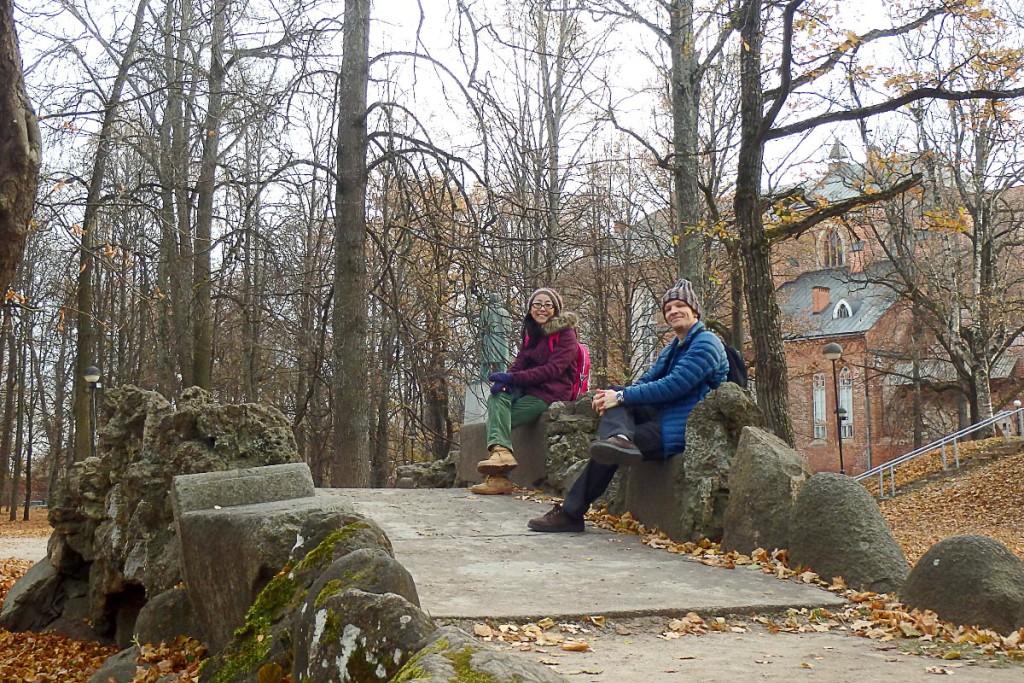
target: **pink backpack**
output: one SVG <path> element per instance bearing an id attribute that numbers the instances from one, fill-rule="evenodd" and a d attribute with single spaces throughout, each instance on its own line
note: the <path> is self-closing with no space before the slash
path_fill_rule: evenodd
<path id="1" fill-rule="evenodd" d="M 571 400 L 576 400 L 585 393 L 589 391 L 589 384 L 591 364 L 589 350 L 587 346 L 582 343 L 578 343 L 576 359 L 574 365 L 574 379 L 572 389 Z M 554 347 L 559 339 L 559 332 L 548 337 L 549 351 L 553 352 Z M 529 335 L 525 335 L 523 346 L 529 345 Z"/>

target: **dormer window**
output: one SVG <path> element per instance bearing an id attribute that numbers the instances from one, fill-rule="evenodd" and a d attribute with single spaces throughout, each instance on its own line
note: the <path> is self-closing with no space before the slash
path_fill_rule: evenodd
<path id="1" fill-rule="evenodd" d="M 826 233 L 824 244 L 824 256 L 823 263 L 826 268 L 840 267 L 845 265 L 845 250 L 842 238 L 838 229 L 832 228 Z"/>
<path id="2" fill-rule="evenodd" d="M 852 308 L 848 302 L 844 299 L 842 299 L 836 303 L 833 309 L 832 316 L 833 319 L 852 317 Z"/>

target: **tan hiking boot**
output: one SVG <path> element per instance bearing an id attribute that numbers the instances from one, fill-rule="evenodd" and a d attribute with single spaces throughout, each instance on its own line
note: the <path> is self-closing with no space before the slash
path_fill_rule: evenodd
<path id="1" fill-rule="evenodd" d="M 512 451 L 503 446 L 497 445 L 490 448 L 490 456 L 485 460 L 478 462 L 477 469 L 481 474 L 488 475 L 498 475 L 506 473 L 517 467 L 518 463 L 514 457 Z"/>
<path id="2" fill-rule="evenodd" d="M 514 490 L 514 485 L 507 477 L 499 475 L 490 475 L 485 478 L 484 482 L 476 484 L 470 487 L 470 491 L 476 494 L 487 495 L 503 495 L 512 493 Z"/>

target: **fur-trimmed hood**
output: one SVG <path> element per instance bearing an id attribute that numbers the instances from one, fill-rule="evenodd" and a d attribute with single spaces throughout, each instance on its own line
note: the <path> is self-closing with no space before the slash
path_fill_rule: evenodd
<path id="1" fill-rule="evenodd" d="M 568 329 L 574 329 L 578 326 L 579 319 L 578 315 L 571 311 L 563 311 L 563 312 L 547 321 L 541 328 L 544 335 L 548 337 Z"/>

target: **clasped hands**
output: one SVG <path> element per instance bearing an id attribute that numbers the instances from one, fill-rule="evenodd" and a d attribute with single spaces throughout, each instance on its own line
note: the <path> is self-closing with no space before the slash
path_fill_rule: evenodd
<path id="1" fill-rule="evenodd" d="M 617 391 L 613 389 L 603 389 L 596 392 L 592 400 L 592 407 L 599 416 L 604 414 L 605 411 L 611 408 L 616 407 L 619 403 L 616 397 Z"/>
<path id="2" fill-rule="evenodd" d="M 491 374 L 487 380 L 493 383 L 490 390 L 493 395 L 511 389 L 513 382 L 513 377 L 511 373 L 505 372 L 497 372 Z"/>

